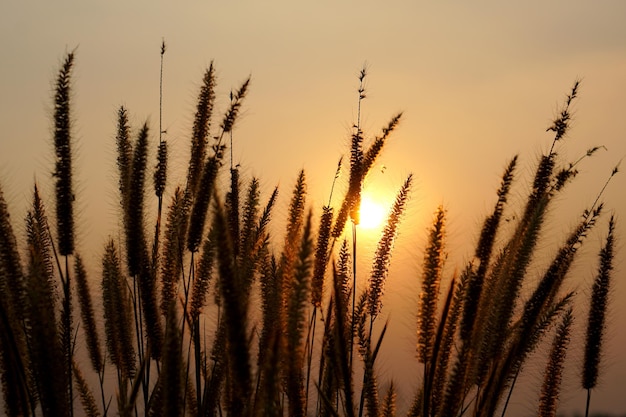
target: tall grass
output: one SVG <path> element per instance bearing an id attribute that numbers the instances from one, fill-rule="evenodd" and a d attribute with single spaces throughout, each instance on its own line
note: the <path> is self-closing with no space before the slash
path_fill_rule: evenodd
<path id="1" fill-rule="evenodd" d="M 360 124 L 366 69 L 359 73 L 359 115 L 351 138 L 349 182 L 339 206 L 325 205 L 318 211 L 307 202 L 307 175 L 301 170 L 291 192 L 283 236 L 269 236 L 279 189 L 263 197 L 259 179 L 243 177 L 232 161 L 233 132 L 250 86 L 249 78 L 233 93 L 220 123 L 214 123 L 216 74 L 212 63 L 203 75 L 190 140 L 191 149 L 185 185 L 167 185 L 167 147 L 160 113 L 158 140 L 147 123 L 137 129 L 129 124 L 128 109 L 119 108 L 116 139 L 121 230 L 113 230 L 103 250 L 99 272 L 99 299 L 92 299 L 94 280 L 74 244 L 70 91 L 74 53 L 68 54 L 59 71 L 55 93 L 56 207 L 55 227 L 50 227 L 42 199 L 35 185 L 32 206 L 25 220 L 26 234 L 11 218 L 0 187 L 0 369 L 5 413 L 12 416 L 64 416 L 72 414 L 138 416 L 395 416 L 397 411 L 397 383 L 381 384 L 379 362 L 389 322 L 380 322 L 393 249 L 410 196 L 412 175 L 401 185 L 372 258 L 371 272 L 362 289 L 357 287 L 356 240 L 362 185 L 402 115 L 393 116 L 380 135 L 368 139 Z M 410 416 L 506 415 L 508 400 L 531 355 L 554 333 L 542 390 L 537 391 L 540 415 L 555 415 L 572 321 L 579 315 L 567 282 L 570 269 L 590 231 L 601 223 L 601 191 L 563 241 L 539 278 L 531 266 L 541 246 L 546 223 L 556 221 L 549 213 L 559 210 L 554 201 L 577 175 L 577 165 L 598 148 L 569 164 L 559 158 L 571 121 L 571 106 L 580 91 L 577 81 L 549 131 L 555 134 L 549 151 L 540 157 L 524 198 L 510 205 L 509 195 L 517 180 L 518 156 L 513 157 L 504 170 L 493 211 L 484 219 L 471 260 L 451 276 L 446 269 L 446 207 L 437 207 L 428 232 L 416 309 L 416 361 L 424 365 L 413 386 L 399 392 L 414 392 Z M 611 218 L 593 290 L 583 371 L 583 387 L 590 393 L 597 383 L 614 251 L 615 219 Z M 152 242 L 148 230 L 146 181 L 151 165 L 158 208 Z M 84 342 L 89 360 L 77 360 L 74 350 Z M 165 43 L 161 44 L 161 111 Z M 231 150 L 230 171 L 224 172 L 224 158 L 229 146 Z M 505 210 L 514 210 L 520 217 L 505 223 Z M 221 175 L 231 175 L 227 191 L 220 188 Z M 161 233 L 161 214 L 164 195 L 169 197 Z M 157 163 L 148 162 L 154 147 Z M 346 223 L 352 222 L 352 235 L 346 232 Z M 70 258 L 74 266 L 70 280 Z"/>

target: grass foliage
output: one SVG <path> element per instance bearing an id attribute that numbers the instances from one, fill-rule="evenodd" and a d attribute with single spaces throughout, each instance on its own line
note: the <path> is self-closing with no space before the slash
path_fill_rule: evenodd
<path id="1" fill-rule="evenodd" d="M 401 185 L 374 253 L 370 275 L 363 288 L 357 288 L 356 252 L 361 192 L 365 179 L 402 117 L 394 115 L 379 135 L 368 140 L 360 125 L 361 104 L 365 98 L 365 69 L 359 74 L 358 113 L 349 148 L 349 183 L 340 205 L 316 208 L 307 203 L 307 175 L 300 172 L 291 192 L 283 239 L 268 234 L 279 192 L 263 197 L 258 178 L 243 178 L 232 162 L 233 131 L 250 86 L 250 78 L 230 94 L 230 103 L 219 122 L 214 113 L 216 78 L 213 63 L 203 75 L 190 137 L 190 157 L 185 185 L 167 185 L 168 146 L 163 130 L 154 135 L 147 123 L 137 129 L 130 125 L 127 108 L 119 108 L 116 134 L 120 229 L 111 231 L 97 276 L 89 276 L 74 238 L 73 205 L 71 75 L 75 53 L 69 53 L 59 70 L 54 98 L 56 209 L 52 228 L 36 185 L 24 228 L 9 218 L 9 209 L 0 188 L 0 370 L 5 414 L 12 416 L 118 415 L 123 416 L 396 416 L 397 384 L 380 378 L 377 363 L 389 323 L 380 320 L 393 249 L 411 191 L 412 175 Z M 575 316 L 574 296 L 564 284 L 580 248 L 605 211 L 598 200 L 585 210 L 539 278 L 529 268 L 537 253 L 553 202 L 576 176 L 578 162 L 595 152 L 595 148 L 574 163 L 564 164 L 557 153 L 566 138 L 571 118 L 571 105 L 580 90 L 577 81 L 549 130 L 555 134 L 550 151 L 540 157 L 525 198 L 512 206 L 509 199 L 519 162 L 517 155 L 506 165 L 492 212 L 484 219 L 471 260 L 452 276 L 446 272 L 446 209 L 438 206 L 427 234 L 416 316 L 416 360 L 423 365 L 413 387 L 403 390 L 415 394 L 408 416 L 503 416 L 517 379 L 534 350 L 553 339 L 543 385 L 537 393 L 538 416 L 555 416 L 565 357 Z M 581 385 L 590 393 L 597 383 L 612 270 L 615 222 L 611 217 L 593 289 Z M 147 217 L 148 197 L 159 203 L 155 219 Z M 76 345 L 84 345 L 89 360 L 77 359 Z M 219 177 L 230 175 L 230 186 L 221 190 Z M 152 176 L 155 196 L 149 197 L 148 177 Z M 505 210 L 516 213 L 516 218 L 505 221 Z M 230 170 L 225 169 L 230 148 Z M 166 50 L 162 43 L 161 64 Z"/>

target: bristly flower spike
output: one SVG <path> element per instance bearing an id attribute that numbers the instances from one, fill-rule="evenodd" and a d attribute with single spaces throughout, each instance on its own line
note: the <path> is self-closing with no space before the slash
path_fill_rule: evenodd
<path id="1" fill-rule="evenodd" d="M 549 154 L 552 154 L 555 145 L 557 141 L 562 140 L 569 128 L 571 120 L 571 113 L 569 108 L 574 99 L 577 97 L 578 90 L 581 82 L 580 80 L 576 80 L 569 95 L 568 95 L 566 99 L 564 108 L 560 112 L 559 116 L 553 121 L 553 124 L 545 131 L 555 131 L 555 136 Z"/>
<path id="2" fill-rule="evenodd" d="M 613 267 L 613 263 L 615 239 L 614 235 L 615 227 L 615 222 L 614 217 L 610 217 L 608 232 L 605 244 L 599 253 L 600 263 L 597 275 L 592 288 L 591 304 L 589 312 L 586 338 L 582 384 L 583 388 L 588 391 L 587 406 L 587 414 L 589 409 L 590 391 L 596 386 L 599 373 L 599 367 L 604 336 L 606 329 L 606 318 L 609 293 L 611 286 L 611 278 Z"/>
<path id="3" fill-rule="evenodd" d="M 369 285 L 369 291 L 368 304 L 370 316 L 375 319 L 380 312 L 382 305 L 382 296 L 391 258 L 392 249 L 397 236 L 400 219 L 405 210 L 412 181 L 412 174 L 407 177 L 397 196 L 389 216 L 381 238 L 378 244 L 374 258 Z"/>
<path id="4" fill-rule="evenodd" d="M 57 159 L 54 174 L 56 178 L 56 197 L 57 229 L 59 244 L 59 252 L 61 256 L 71 255 L 74 250 L 74 219 L 73 214 L 74 196 L 72 187 L 71 116 L 70 102 L 71 96 L 71 73 L 74 61 L 74 52 L 70 52 L 66 57 L 57 78 L 54 102 L 54 145 Z"/>

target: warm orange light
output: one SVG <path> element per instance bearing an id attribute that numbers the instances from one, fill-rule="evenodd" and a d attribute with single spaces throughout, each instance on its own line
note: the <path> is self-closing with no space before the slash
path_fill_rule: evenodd
<path id="1" fill-rule="evenodd" d="M 371 198 L 363 195 L 360 208 L 360 224 L 361 228 L 368 229 L 380 228 L 385 219 L 385 209 L 383 205 L 377 202 Z"/>

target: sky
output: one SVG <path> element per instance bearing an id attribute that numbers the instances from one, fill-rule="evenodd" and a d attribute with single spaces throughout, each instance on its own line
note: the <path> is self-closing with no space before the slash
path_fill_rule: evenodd
<path id="1" fill-rule="evenodd" d="M 205 68 L 214 60 L 218 77 L 218 110 L 226 108 L 229 92 L 251 75 L 251 89 L 234 134 L 234 158 L 247 176 L 258 176 L 267 194 L 278 183 L 286 197 L 301 168 L 309 175 L 310 204 L 318 210 L 327 200 L 338 159 L 348 149 L 350 130 L 357 117 L 357 75 L 364 64 L 368 69 L 361 121 L 368 138 L 374 136 L 400 110 L 404 118 L 367 181 L 365 190 L 388 205 L 408 173 L 414 173 L 415 185 L 394 258 L 384 310 L 399 324 L 390 331 L 392 357 L 384 358 L 385 376 L 408 384 L 417 376 L 410 374 L 414 353 L 414 301 L 406 290 L 416 291 L 426 227 L 437 205 L 444 204 L 448 215 L 448 275 L 467 260 L 484 216 L 492 209 L 501 174 L 509 158 L 520 154 L 520 178 L 528 178 L 540 154 L 548 150 L 553 136 L 546 130 L 576 79 L 583 80 L 570 133 L 558 151 L 565 161 L 575 160 L 593 145 L 607 147 L 581 164 L 579 177 L 560 198 L 542 250 L 546 257 L 594 199 L 612 170 L 626 154 L 626 3 L 620 0 L 503 2 L 401 1 L 190 1 L 28 2 L 4 0 L 0 7 L 0 182 L 17 220 L 23 218 L 35 179 L 50 196 L 53 159 L 50 121 L 52 81 L 65 53 L 75 49 L 74 110 L 77 168 L 78 237 L 91 254 L 84 257 L 96 267 L 102 245 L 116 226 L 115 117 L 119 105 L 127 106 L 134 127 L 148 119 L 153 132 L 159 132 L 159 50 L 162 39 L 166 42 L 163 95 L 163 126 L 172 149 L 170 184 L 183 182 L 196 94 Z M 625 179 L 623 172 L 614 178 L 601 198 L 618 219 L 618 246 L 604 375 L 592 401 L 598 411 L 626 412 L 623 388 L 626 383 L 626 356 L 620 347 L 626 345 L 625 227 L 621 223 L 626 217 Z M 606 216 L 586 245 L 569 285 L 586 295 L 595 270 L 595 257 L 606 231 Z M 583 356 L 574 348 L 569 357 L 573 370 L 565 382 L 562 409 L 570 412 L 584 408 L 584 393 L 579 387 L 576 361 Z M 536 397 L 532 395 L 512 400 L 519 415 L 532 413 Z M 365 236 L 363 254 L 373 250 L 375 239 Z M 521 199 L 527 190 L 521 180 L 515 195 Z M 539 371 L 531 366 L 529 379 L 538 378 Z M 410 391 L 399 401 L 410 401 Z"/>

